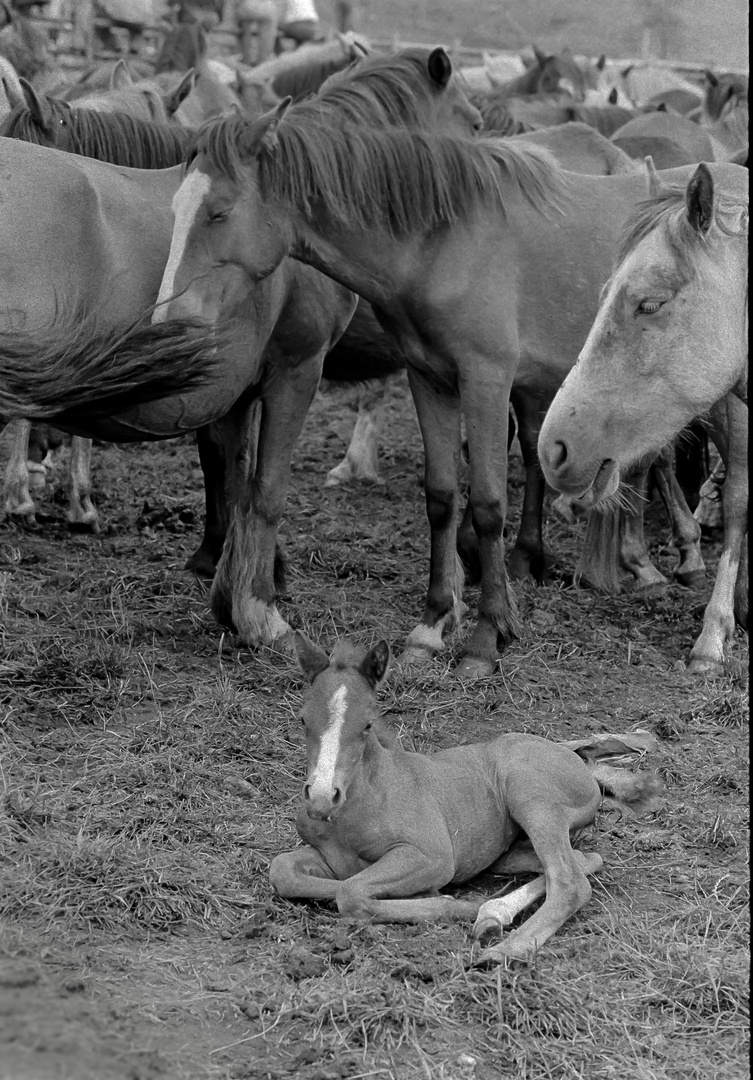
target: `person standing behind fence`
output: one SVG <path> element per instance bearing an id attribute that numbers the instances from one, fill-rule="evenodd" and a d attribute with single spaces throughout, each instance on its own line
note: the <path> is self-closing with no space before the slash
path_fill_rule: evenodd
<path id="1" fill-rule="evenodd" d="M 299 43 L 322 40 L 317 11 L 312 0 L 237 0 L 235 13 L 241 48 L 242 61 L 249 66 L 255 66 L 270 58 L 274 54 L 278 33 Z"/>

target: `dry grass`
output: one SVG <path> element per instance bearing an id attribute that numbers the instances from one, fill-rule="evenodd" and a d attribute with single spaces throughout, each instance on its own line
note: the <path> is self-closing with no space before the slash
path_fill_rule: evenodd
<path id="1" fill-rule="evenodd" d="M 707 588 L 694 597 L 679 588 L 611 598 L 557 584 L 517 589 L 526 630 L 493 678 L 462 688 L 452 679 L 449 654 L 415 679 L 396 671 L 381 695 L 385 711 L 407 747 L 425 751 L 514 729 L 565 739 L 592 732 L 648 727 L 661 737 L 656 762 L 668 787 L 664 801 L 645 822 L 604 811 L 589 841 L 606 859 L 589 905 L 556 936 L 533 966 L 474 970 L 467 927 L 362 927 L 343 922 L 329 906 L 288 903 L 272 895 L 265 873 L 270 858 L 296 842 L 292 821 L 305 767 L 297 710 L 303 680 L 291 657 L 266 649 L 247 651 L 213 625 L 199 589 L 178 569 L 196 541 L 201 507 L 195 450 L 188 440 L 164 446 L 98 449 L 94 485 L 109 530 L 100 538 L 69 537 L 53 519 L 36 535 L 5 525 L 2 531 L 2 810 L 0 814 L 0 896 L 10 977 L 0 976 L 17 1031 L 4 1048 L 13 1080 L 59 1076 L 104 1080 L 136 1075 L 197 1078 L 382 1077 L 396 1080 L 524 1077 L 734 1080 L 747 1074 L 747 645 L 740 639 L 720 681 L 690 680 L 679 663 L 697 631 Z M 322 492 L 323 476 L 335 460 L 351 416 L 336 394 L 319 398 L 296 455 L 287 526 L 291 617 L 328 648 L 343 635 L 400 645 L 420 610 L 427 558 L 420 479 L 421 453 L 415 422 L 400 386 L 393 391 L 382 467 L 388 488 Z M 579 534 L 552 520 L 547 540 L 566 566 L 575 564 Z M 656 553 L 665 570 L 672 564 L 660 517 L 651 520 Z M 514 529 L 521 484 L 516 472 L 512 485 Z"/>

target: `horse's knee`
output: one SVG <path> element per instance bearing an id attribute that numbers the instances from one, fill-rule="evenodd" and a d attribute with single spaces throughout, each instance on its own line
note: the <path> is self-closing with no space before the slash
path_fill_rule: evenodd
<path id="1" fill-rule="evenodd" d="M 426 488 L 426 503 L 427 515 L 431 528 L 441 530 L 446 528 L 454 521 L 456 504 L 456 493 L 454 489 Z"/>
<path id="2" fill-rule="evenodd" d="M 289 898 L 295 895 L 294 882 L 298 876 L 295 870 L 295 852 L 285 852 L 275 857 L 270 864 L 268 873 L 271 885 L 280 896 Z"/>
<path id="3" fill-rule="evenodd" d="M 338 888 L 336 894 L 336 903 L 339 913 L 344 917 L 365 921 L 370 919 L 374 913 L 374 906 L 370 898 L 359 889 L 353 887 L 351 881 L 345 880 Z"/>
<path id="4" fill-rule="evenodd" d="M 475 499 L 471 496 L 471 504 L 473 525 L 477 535 L 482 537 L 495 539 L 501 537 L 504 525 L 505 515 L 505 508 L 501 499 Z"/>

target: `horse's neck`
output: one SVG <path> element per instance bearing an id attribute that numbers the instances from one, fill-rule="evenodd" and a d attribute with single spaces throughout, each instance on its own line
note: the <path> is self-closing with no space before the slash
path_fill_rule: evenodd
<path id="1" fill-rule="evenodd" d="M 297 259 L 324 273 L 376 306 L 386 306 L 399 296 L 414 277 L 422 246 L 422 238 L 398 239 L 378 230 L 366 234 L 362 229 L 328 225 L 319 226 L 315 223 L 302 221 L 297 229 L 291 254 Z"/>

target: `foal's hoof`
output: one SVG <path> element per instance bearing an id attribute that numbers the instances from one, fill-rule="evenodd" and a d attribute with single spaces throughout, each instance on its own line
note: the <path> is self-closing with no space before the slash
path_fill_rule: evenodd
<path id="1" fill-rule="evenodd" d="M 508 946 L 504 941 L 492 947 L 484 950 L 477 956 L 472 965 L 474 968 L 487 969 L 505 962 L 514 961 L 526 962 L 533 960 L 533 953 L 528 950 L 518 949 Z"/>
<path id="2" fill-rule="evenodd" d="M 494 673 L 496 662 L 486 658 L 468 656 L 464 656 L 457 666 L 456 671 L 457 677 L 463 680 L 470 681 L 488 677 Z"/>
<path id="3" fill-rule="evenodd" d="M 480 916 L 477 919 L 472 931 L 474 940 L 481 946 L 485 948 L 500 941 L 502 935 L 499 921 L 491 917 L 484 918 Z"/>

